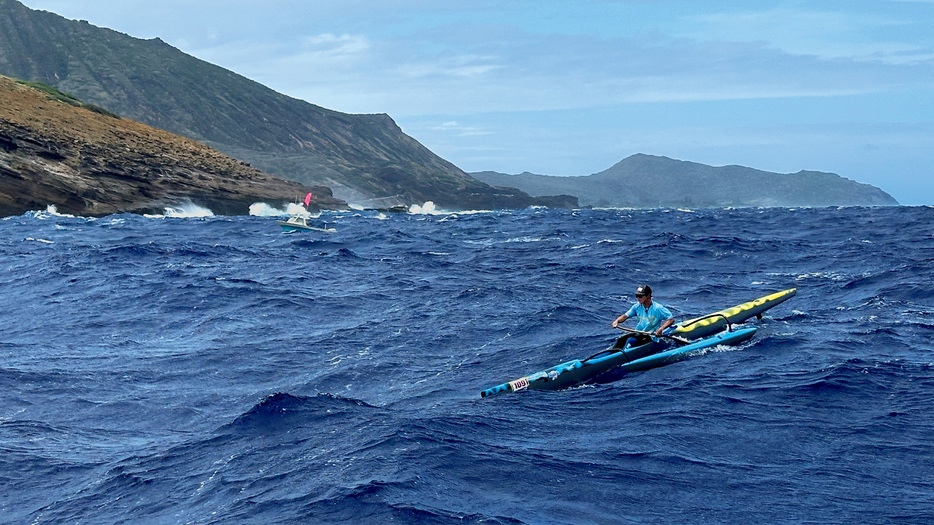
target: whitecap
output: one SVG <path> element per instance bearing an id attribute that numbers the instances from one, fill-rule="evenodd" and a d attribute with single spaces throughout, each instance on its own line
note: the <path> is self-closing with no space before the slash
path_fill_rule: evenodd
<path id="1" fill-rule="evenodd" d="M 59 213 L 55 205 L 48 205 L 44 211 L 38 211 L 32 212 L 36 218 L 43 219 L 54 217 L 59 217 L 74 218 L 74 215 Z"/>
<path id="2" fill-rule="evenodd" d="M 152 218 L 188 218 L 213 217 L 214 213 L 209 209 L 195 204 L 191 202 L 186 202 L 173 207 L 165 207 L 163 215 L 153 215 L 147 214 L 143 217 Z"/>
<path id="3" fill-rule="evenodd" d="M 413 214 L 432 215 L 446 214 L 448 212 L 443 212 L 436 209 L 436 206 L 433 201 L 427 201 L 422 205 L 413 204 L 409 208 L 409 213 Z"/>

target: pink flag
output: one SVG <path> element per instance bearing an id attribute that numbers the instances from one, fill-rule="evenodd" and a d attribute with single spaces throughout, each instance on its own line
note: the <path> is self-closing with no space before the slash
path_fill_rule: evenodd
<path id="1" fill-rule="evenodd" d="M 311 192 L 307 193 L 304 199 L 304 205 L 307 207 L 310 203 L 311 200 L 313 196 Z"/>

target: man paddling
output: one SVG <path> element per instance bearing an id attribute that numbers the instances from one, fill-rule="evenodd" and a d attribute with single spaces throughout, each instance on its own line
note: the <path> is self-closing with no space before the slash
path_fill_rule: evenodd
<path id="1" fill-rule="evenodd" d="M 638 317 L 637 330 L 649 332 L 654 332 L 656 336 L 661 336 L 667 328 L 674 324 L 674 317 L 666 307 L 652 300 L 652 288 L 646 284 L 642 284 L 637 287 L 635 294 L 637 302 L 625 313 L 612 322 L 611 326 L 615 328 L 621 323 L 632 317 Z M 635 344 L 635 338 L 627 339 L 627 345 Z"/>

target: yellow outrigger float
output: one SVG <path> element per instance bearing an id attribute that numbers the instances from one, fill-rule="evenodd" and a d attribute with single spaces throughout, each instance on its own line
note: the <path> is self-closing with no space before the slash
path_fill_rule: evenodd
<path id="1" fill-rule="evenodd" d="M 796 294 L 796 287 L 778 292 L 723 310 L 677 324 L 671 335 L 678 336 L 689 339 L 694 339 L 719 332 L 727 328 L 731 324 L 737 324 L 753 317 L 761 318 L 763 312 L 790 298 Z"/>

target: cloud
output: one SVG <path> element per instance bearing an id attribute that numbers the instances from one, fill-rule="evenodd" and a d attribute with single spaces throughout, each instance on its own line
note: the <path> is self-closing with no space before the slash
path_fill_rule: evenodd
<path id="1" fill-rule="evenodd" d="M 718 3 L 695 2 L 689 10 L 677 3 L 609 1 L 583 3 L 570 13 L 561 3 L 544 2 L 533 10 L 521 3 L 505 7 L 481 0 L 468 6 L 441 6 L 426 0 L 407 2 L 376 0 L 354 17 L 337 2 L 285 2 L 273 10 L 270 2 L 234 2 L 228 10 L 219 8 L 220 3 L 190 4 L 173 0 L 144 5 L 153 13 L 174 12 L 166 28 L 175 36 L 168 41 L 201 58 L 226 67 L 280 91 L 332 109 L 356 113 L 384 112 L 398 117 L 437 114 L 459 115 L 477 112 L 582 109 L 625 104 L 851 95 L 932 83 L 934 49 L 925 46 L 917 21 L 894 10 L 875 15 L 869 8 L 834 10 L 823 4 L 794 3 L 813 7 L 754 9 L 726 12 Z M 914 38 L 898 36 L 906 29 L 914 29 Z M 134 17 L 138 20 L 160 21 L 160 16 Z"/>
<path id="2" fill-rule="evenodd" d="M 801 9 L 770 9 L 761 11 L 721 12 L 690 16 L 690 28 L 678 34 L 700 41 L 718 39 L 723 41 L 761 43 L 768 47 L 793 55 L 817 57 L 821 59 L 845 59 L 893 64 L 905 64 L 929 61 L 934 53 L 934 49 L 901 40 L 900 33 L 919 22 L 908 18 L 900 18 L 893 15 L 848 11 Z"/>
<path id="3" fill-rule="evenodd" d="M 494 63 L 497 57 L 489 56 L 463 55 L 435 57 L 434 59 L 422 59 L 416 62 L 408 63 L 399 66 L 396 70 L 403 76 L 413 78 L 449 77 L 460 79 L 483 78 L 505 66 Z"/>
<path id="4" fill-rule="evenodd" d="M 448 121 L 440 124 L 424 126 L 423 129 L 451 134 L 460 137 L 470 137 L 491 135 L 494 132 L 478 127 L 460 125 L 457 121 Z"/>
<path id="5" fill-rule="evenodd" d="M 366 37 L 358 35 L 343 34 L 339 36 L 329 33 L 305 37 L 300 56 L 305 60 L 311 61 L 322 60 L 332 61 L 337 60 L 352 60 L 370 51 L 372 46 Z"/>

